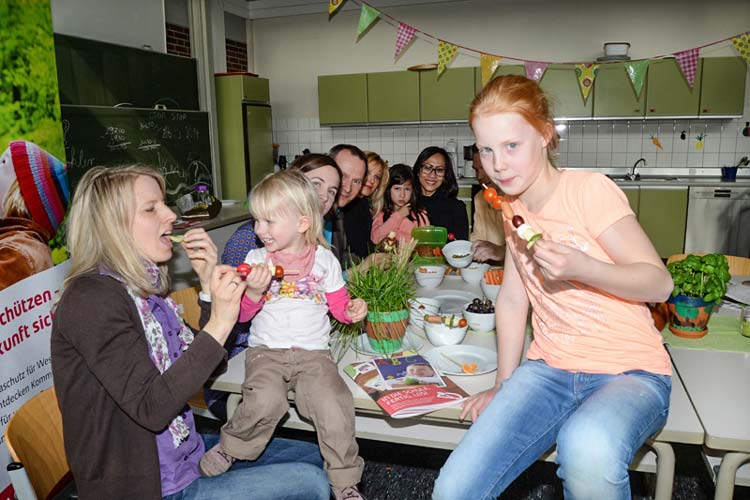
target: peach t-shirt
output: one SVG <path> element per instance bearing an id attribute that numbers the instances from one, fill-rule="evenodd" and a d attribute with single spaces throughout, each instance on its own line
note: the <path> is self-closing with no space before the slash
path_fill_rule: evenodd
<path id="1" fill-rule="evenodd" d="M 533 341 L 528 352 L 528 359 L 541 359 L 554 368 L 577 372 L 618 374 L 626 371 L 638 369 L 658 374 L 671 375 L 671 363 L 647 307 L 642 303 L 620 299 L 598 289 L 573 281 L 554 282 L 545 279 L 526 248 L 526 242 L 517 235 L 509 222 L 505 221 L 506 241 L 510 247 L 514 262 L 524 283 L 532 308 Z M 599 173 L 563 170 L 558 186 L 538 214 L 526 209 L 518 198 L 510 200 L 513 210 L 548 240 L 574 247 L 596 259 L 609 263 L 614 263 L 596 240 L 602 232 L 623 218 L 633 215 L 625 195 L 611 180 Z"/>

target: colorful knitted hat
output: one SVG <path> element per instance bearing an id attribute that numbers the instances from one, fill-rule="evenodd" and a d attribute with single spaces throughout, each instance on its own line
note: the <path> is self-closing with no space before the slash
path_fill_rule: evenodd
<path id="1" fill-rule="evenodd" d="M 34 221 L 55 234 L 64 217 L 70 200 L 70 194 L 67 173 L 65 164 L 38 146 L 28 141 L 13 141 L 10 145 L 13 165 L 22 196 Z"/>

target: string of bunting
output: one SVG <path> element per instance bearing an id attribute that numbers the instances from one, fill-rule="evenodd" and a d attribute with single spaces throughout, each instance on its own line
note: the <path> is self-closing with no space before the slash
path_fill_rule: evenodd
<path id="1" fill-rule="evenodd" d="M 394 60 L 399 58 L 416 37 L 437 41 L 438 77 L 442 74 L 458 53 L 459 48 L 470 53 L 479 54 L 482 83 L 484 85 L 490 80 L 503 59 L 523 62 L 527 78 L 540 81 L 548 65 L 555 62 L 524 59 L 503 55 L 492 54 L 450 42 L 402 22 L 375 8 L 363 0 L 350 0 L 361 7 L 361 11 L 357 31 L 357 38 L 361 37 L 378 19 L 382 19 L 389 24 L 397 27 L 394 55 Z M 689 86 L 693 88 L 699 57 L 700 49 L 730 41 L 741 57 L 750 65 L 750 31 L 732 36 L 696 47 L 668 54 L 661 54 L 649 58 L 630 60 L 623 64 L 638 97 L 640 97 L 650 60 L 674 57 Z M 600 64 L 588 62 L 561 62 L 574 65 L 581 92 L 585 103 L 593 86 Z M 329 16 L 333 15 L 346 0 L 329 0 Z"/>

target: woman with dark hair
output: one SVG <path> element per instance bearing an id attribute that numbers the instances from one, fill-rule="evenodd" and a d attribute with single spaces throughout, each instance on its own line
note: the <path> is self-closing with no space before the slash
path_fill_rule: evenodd
<path id="1" fill-rule="evenodd" d="M 414 176 L 418 181 L 415 186 L 419 202 L 426 210 L 432 225 L 444 227 L 458 239 L 467 240 L 469 235 L 468 218 L 465 204 L 457 198 L 458 186 L 450 157 L 444 149 L 436 146 L 431 146 L 424 149 L 419 155 L 413 167 Z"/>

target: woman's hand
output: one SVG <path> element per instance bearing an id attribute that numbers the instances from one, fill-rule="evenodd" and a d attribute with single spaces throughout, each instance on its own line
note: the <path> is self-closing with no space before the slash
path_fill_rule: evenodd
<path id="1" fill-rule="evenodd" d="M 181 245 L 185 250 L 193 268 L 198 276 L 201 284 L 202 291 L 207 294 L 211 287 L 213 271 L 217 264 L 218 260 L 217 249 L 211 238 L 203 228 L 197 228 L 187 232 Z"/>
<path id="2" fill-rule="evenodd" d="M 271 272 L 267 266 L 263 265 L 254 265 L 246 278 L 245 283 L 247 288 L 246 293 L 248 297 L 255 302 L 259 302 L 261 299 L 263 294 L 267 289 L 272 278 Z"/>
<path id="3" fill-rule="evenodd" d="M 463 404 L 461 413 L 459 417 L 460 420 L 464 420 L 467 415 L 471 414 L 472 421 L 476 421 L 481 413 L 496 395 L 499 389 L 494 387 L 490 389 L 480 392 L 469 398 Z"/>
<path id="4" fill-rule="evenodd" d="M 479 240 L 472 243 L 473 260 L 481 262 L 492 261 L 503 261 L 505 254 L 505 247 L 491 243 L 490 241 Z"/>
<path id="5" fill-rule="evenodd" d="M 347 315 L 352 321 L 354 323 L 361 321 L 366 316 L 367 312 L 367 305 L 364 299 L 356 298 L 351 300 L 347 305 L 346 310 Z"/>
<path id="6" fill-rule="evenodd" d="M 554 281 L 560 281 L 581 280 L 585 275 L 591 259 L 588 255 L 573 247 L 546 240 L 539 239 L 532 248 L 533 259 L 537 262 L 543 275 L 547 279 Z"/>
<path id="7" fill-rule="evenodd" d="M 233 267 L 224 265 L 218 265 L 213 268 L 210 282 L 211 304 L 211 317 L 203 329 L 216 340 L 223 345 L 238 319 L 241 299 L 245 289 L 245 284 L 236 273 Z"/>

